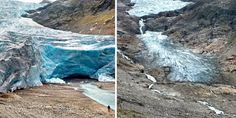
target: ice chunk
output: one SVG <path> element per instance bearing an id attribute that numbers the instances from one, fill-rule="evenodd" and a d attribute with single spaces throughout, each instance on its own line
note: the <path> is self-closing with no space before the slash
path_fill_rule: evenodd
<path id="1" fill-rule="evenodd" d="M 46 78 L 45 83 L 52 83 L 61 84 L 65 84 L 65 81 L 59 78 L 50 78 L 52 79 L 47 79 Z"/>

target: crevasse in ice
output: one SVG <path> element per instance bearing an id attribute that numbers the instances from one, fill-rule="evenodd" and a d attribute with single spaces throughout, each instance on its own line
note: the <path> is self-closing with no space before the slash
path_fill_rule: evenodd
<path id="1" fill-rule="evenodd" d="M 15 89 L 42 85 L 42 83 L 63 83 L 62 78 L 75 74 L 87 76 L 104 81 L 114 81 L 114 56 L 115 52 L 114 37 L 105 35 L 85 35 L 69 32 L 56 30 L 44 27 L 27 18 L 22 18 L 21 15 L 25 14 L 25 10 L 34 9 L 43 6 L 43 4 L 25 3 L 14 0 L 2 0 L 0 8 L 0 91 L 4 92 Z"/>

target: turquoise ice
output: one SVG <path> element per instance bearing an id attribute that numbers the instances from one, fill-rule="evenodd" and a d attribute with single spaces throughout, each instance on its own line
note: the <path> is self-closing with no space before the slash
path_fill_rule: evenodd
<path id="1" fill-rule="evenodd" d="M 14 0 L 1 0 L 0 11 L 0 91 L 3 92 L 16 89 L 42 85 L 42 83 L 63 83 L 62 78 L 72 75 L 80 75 L 87 76 L 93 79 L 97 79 L 101 81 L 114 81 L 114 72 L 115 40 L 113 36 L 103 35 L 86 35 L 70 32 L 51 29 L 40 25 L 28 18 L 21 17 L 21 15 L 26 13 L 25 10 L 36 9 L 45 5 L 46 4 L 26 3 Z"/>

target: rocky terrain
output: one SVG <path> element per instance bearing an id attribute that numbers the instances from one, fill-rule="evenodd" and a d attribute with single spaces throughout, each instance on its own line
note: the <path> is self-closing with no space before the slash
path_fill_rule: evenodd
<path id="1" fill-rule="evenodd" d="M 115 4 L 115 0 L 62 0 L 58 0 L 53 3 L 49 4 L 46 6 L 37 10 L 33 10 L 29 11 L 28 10 L 29 14 L 24 16 L 31 18 L 38 23 L 51 28 L 55 29 L 72 31 L 77 33 L 86 34 L 101 34 L 114 35 L 115 23 L 115 9 L 114 11 Z"/>
<path id="2" fill-rule="evenodd" d="M 19 90 L 13 93 L 0 94 L 0 111 L 1 117 L 6 118 L 17 118 L 15 117 L 26 118 L 54 118 L 59 117 L 76 118 L 80 117 L 87 118 L 95 117 L 102 118 L 114 118 L 114 111 L 108 112 L 106 107 L 97 103 L 86 96 L 82 94 L 82 88 L 75 91 L 73 87 L 66 85 L 52 85 L 48 84 L 50 85 L 46 85 L 25 90 Z"/>
<path id="3" fill-rule="evenodd" d="M 180 82 L 169 81 L 167 76 L 171 73 L 171 68 L 167 67 L 158 67 L 150 69 L 151 64 L 145 63 L 148 55 L 142 56 L 148 50 L 144 44 L 135 34 L 140 34 L 139 27 L 139 18 L 135 16 L 130 16 L 127 12 L 134 4 L 129 1 L 131 0 L 118 0 L 118 47 L 119 51 L 118 56 L 118 117 L 123 118 L 138 117 L 142 118 L 147 117 L 190 118 L 200 118 L 204 117 L 209 118 L 219 118 L 223 117 L 227 118 L 236 117 L 235 80 L 235 59 L 236 51 L 234 22 L 235 16 L 233 7 L 236 3 L 232 0 L 215 0 L 211 1 L 205 0 L 183 0 L 186 1 L 190 1 L 194 3 L 187 6 L 179 10 L 164 12 L 157 14 L 152 14 L 148 16 L 143 16 L 145 24 L 144 30 L 155 31 L 162 31 L 175 43 L 191 50 L 196 54 L 209 55 L 217 57 L 216 65 L 219 65 L 219 69 L 221 70 L 221 75 L 218 79 L 221 81 L 206 84 L 202 83 Z M 147 79 L 147 74 L 155 77 L 157 82 L 153 83 L 151 80 Z"/>

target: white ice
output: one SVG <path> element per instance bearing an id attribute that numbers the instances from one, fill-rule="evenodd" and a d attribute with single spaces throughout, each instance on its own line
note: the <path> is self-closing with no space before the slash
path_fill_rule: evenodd
<path id="1" fill-rule="evenodd" d="M 161 12 L 167 11 L 171 11 L 174 10 L 179 9 L 191 3 L 192 2 L 184 2 L 180 0 L 131 0 L 132 3 L 136 3 L 135 4 L 132 8 L 132 9 L 127 12 L 131 15 L 133 15 L 139 17 L 141 17 L 147 15 L 153 14 L 157 14 Z"/>
<path id="2" fill-rule="evenodd" d="M 44 0 L 17 0 L 23 2 L 35 3 L 39 3 L 43 1 Z M 57 1 L 55 0 L 47 0 L 51 2 Z"/>
<path id="3" fill-rule="evenodd" d="M 207 102 L 203 101 L 198 101 L 198 103 L 199 103 L 206 106 L 211 110 L 213 111 L 218 115 L 223 115 L 224 113 L 224 112 L 218 109 L 217 109 L 214 107 L 208 104 Z"/>
<path id="4" fill-rule="evenodd" d="M 164 35 L 163 36 L 161 32 L 156 32 L 146 31 L 146 33 L 142 35 L 138 35 L 138 37 L 142 40 L 148 49 L 149 50 L 148 54 L 149 56 L 145 59 L 150 61 L 153 67 L 157 66 L 170 67 L 171 69 L 170 79 L 174 81 L 182 81 L 203 82 L 207 82 L 212 80 L 216 76 L 214 76 L 216 72 L 217 71 L 215 66 L 211 63 L 211 59 L 209 58 L 204 57 L 200 55 L 192 53 L 190 50 L 179 47 L 175 45 L 169 40 L 168 41 L 168 37 Z"/>

